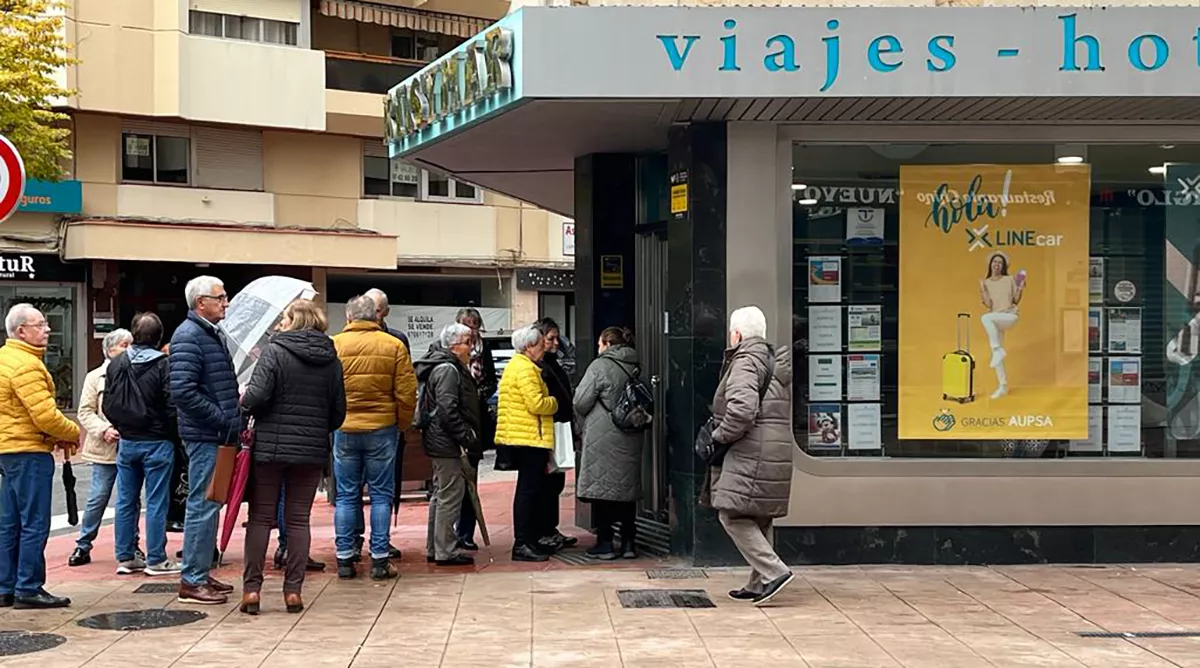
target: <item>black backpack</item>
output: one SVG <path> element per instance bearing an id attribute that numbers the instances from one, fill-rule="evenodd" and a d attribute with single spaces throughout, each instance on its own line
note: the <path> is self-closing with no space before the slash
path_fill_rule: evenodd
<path id="1" fill-rule="evenodd" d="M 131 430 L 137 431 L 147 429 L 150 425 L 149 409 L 142 395 L 135 376 L 132 363 L 123 356 L 110 363 L 107 372 L 102 408 L 105 418 L 120 431 Z"/>
<path id="2" fill-rule="evenodd" d="M 609 412 L 613 423 L 621 432 L 638 433 L 649 429 L 652 425 L 654 410 L 653 394 L 650 389 L 640 378 L 640 366 L 632 374 L 626 369 L 624 364 L 612 358 L 607 358 L 626 374 L 627 380 L 616 403 L 612 408 L 602 405 Z"/>

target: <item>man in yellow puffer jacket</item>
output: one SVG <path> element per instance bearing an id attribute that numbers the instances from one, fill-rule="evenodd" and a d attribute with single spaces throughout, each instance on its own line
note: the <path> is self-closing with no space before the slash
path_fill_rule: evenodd
<path id="1" fill-rule="evenodd" d="M 81 434 L 79 426 L 61 413 L 56 404 L 54 383 L 42 360 L 50 331 L 46 317 L 30 304 L 17 304 L 10 309 L 5 320 L 7 339 L 0 351 L 0 528 L 0 607 L 35 609 L 68 607 L 71 599 L 49 595 L 45 590 L 46 569 L 44 553 L 50 529 L 53 477 L 56 466 L 51 452 L 58 446 L 74 453 Z"/>
<path id="2" fill-rule="evenodd" d="M 358 534 L 356 524 L 362 512 L 362 486 L 366 483 L 371 500 L 370 525 L 371 578 L 379 581 L 396 577 L 396 571 L 388 562 L 390 539 L 390 508 L 395 487 L 395 461 L 400 433 L 411 426 L 416 405 L 417 381 L 409 354 L 399 339 L 383 331 L 376 319 L 376 304 L 370 296 L 359 296 L 349 301 L 346 307 L 347 327 L 333 339 L 343 370 L 346 398 L 346 419 L 334 437 L 334 475 L 337 489 L 335 519 L 336 546 L 339 578 L 348 579 L 357 576 L 355 540 Z"/>
<path id="3" fill-rule="evenodd" d="M 537 546 L 540 533 L 538 524 L 539 510 L 545 503 L 558 503 L 549 492 L 547 468 L 554 448 L 554 416 L 558 407 L 556 399 L 550 394 L 537 364 L 546 352 L 546 343 L 541 331 L 529 325 L 513 332 L 512 342 L 515 353 L 506 366 L 500 380 L 497 413 L 496 444 L 511 447 L 518 472 L 518 480 L 513 504 L 515 542 L 512 553 L 513 561 L 539 562 L 548 560 L 548 555 Z"/>

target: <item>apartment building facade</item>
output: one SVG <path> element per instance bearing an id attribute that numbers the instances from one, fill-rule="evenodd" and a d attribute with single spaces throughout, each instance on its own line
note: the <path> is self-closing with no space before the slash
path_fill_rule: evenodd
<path id="1" fill-rule="evenodd" d="M 67 12 L 66 38 L 79 62 L 61 74 L 74 96 L 60 104 L 70 114 L 74 159 L 62 183 L 31 183 L 20 211 L 3 225 L 0 247 L 0 301 L 32 301 L 48 312 L 55 334 L 47 360 L 58 381 L 61 405 L 73 408 L 85 371 L 100 362 L 99 338 L 141 309 L 154 309 L 172 329 L 184 316 L 183 285 L 194 274 L 210 273 L 226 279 L 231 294 L 258 276 L 280 274 L 311 280 L 331 305 L 374 286 L 386 290 L 397 308 L 479 306 L 494 311 L 496 326 L 531 320 L 545 312 L 569 319 L 572 257 L 563 235 L 573 240 L 571 221 L 427 169 L 416 169 L 388 157 L 383 142 L 383 95 L 389 86 L 505 13 L 507 3 L 436 0 L 412 7 L 333 0 L 76 0 Z"/>

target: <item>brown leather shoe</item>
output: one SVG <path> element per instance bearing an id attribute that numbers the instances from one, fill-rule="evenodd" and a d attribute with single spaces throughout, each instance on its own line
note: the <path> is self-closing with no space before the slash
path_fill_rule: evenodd
<path id="1" fill-rule="evenodd" d="M 244 592 L 239 609 L 242 613 L 250 615 L 258 615 L 260 608 L 260 592 Z"/>
<path id="2" fill-rule="evenodd" d="M 204 605 L 219 605 L 227 603 L 228 599 L 227 595 L 213 589 L 210 585 L 194 586 L 181 583 L 177 599 L 178 602 Z"/>
<path id="3" fill-rule="evenodd" d="M 301 594 L 297 592 L 293 592 L 291 593 L 285 593 L 284 598 L 287 612 L 295 614 L 300 612 L 304 609 Z"/>
<path id="4" fill-rule="evenodd" d="M 234 587 L 218 580 L 210 575 L 208 578 L 208 586 L 212 588 L 213 590 L 223 594 L 228 594 L 234 592 Z"/>

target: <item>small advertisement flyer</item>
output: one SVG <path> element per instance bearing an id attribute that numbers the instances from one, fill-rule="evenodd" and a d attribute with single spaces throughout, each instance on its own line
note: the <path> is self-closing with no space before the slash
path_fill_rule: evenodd
<path id="1" fill-rule="evenodd" d="M 884 242 L 885 218 L 885 210 L 881 208 L 847 208 L 846 213 L 846 238 L 849 244 L 856 246 L 881 246 Z"/>
<path id="2" fill-rule="evenodd" d="M 1108 399 L 1109 403 L 1132 404 L 1140 404 L 1141 398 L 1141 359 L 1137 357 L 1109 357 L 1108 362 Z"/>
<path id="3" fill-rule="evenodd" d="M 1107 310 L 1108 351 L 1116 353 L 1133 353 L 1140 354 L 1142 350 L 1141 332 L 1142 328 L 1142 317 L 1141 308 L 1135 307 L 1127 308 L 1111 308 Z"/>
<path id="4" fill-rule="evenodd" d="M 881 405 L 876 403 L 868 404 L 853 404 L 848 406 L 847 447 L 851 450 L 882 450 L 881 431 Z"/>
<path id="5" fill-rule="evenodd" d="M 843 348 L 842 323 L 842 308 L 838 306 L 809 306 L 809 352 L 841 352 Z"/>
<path id="6" fill-rule="evenodd" d="M 877 351 L 881 349 L 882 343 L 882 306 L 876 305 L 850 305 L 847 313 L 848 329 L 848 350 L 853 351 Z"/>
<path id="7" fill-rule="evenodd" d="M 808 444 L 810 449 L 840 449 L 842 442 L 842 410 L 839 404 L 810 404 L 808 416 Z"/>
<path id="8" fill-rule="evenodd" d="M 1104 410 L 1103 406 L 1089 406 L 1088 417 L 1088 438 L 1080 440 L 1071 440 L 1068 445 L 1071 452 L 1081 453 L 1085 452 L 1098 453 L 1103 451 L 1103 416 Z"/>
<path id="9" fill-rule="evenodd" d="M 840 401 L 842 397 L 842 359 L 840 355 L 810 355 L 809 360 L 809 401 Z"/>
<path id="10" fill-rule="evenodd" d="M 1099 307 L 1092 307 L 1088 309 L 1088 349 L 1090 353 L 1097 353 L 1102 352 L 1104 340 L 1104 326 L 1103 308 Z"/>
<path id="11" fill-rule="evenodd" d="M 1103 358 L 1095 357 L 1088 360 L 1088 400 L 1090 404 L 1097 404 L 1102 402 L 1102 394 L 1103 372 L 1104 362 Z"/>
<path id="12" fill-rule="evenodd" d="M 809 288 L 808 295 L 808 303 L 840 303 L 842 296 L 841 287 L 842 265 L 842 258 L 835 256 L 813 256 L 808 259 Z"/>
<path id="13" fill-rule="evenodd" d="M 1108 434 L 1107 439 L 1109 452 L 1141 452 L 1141 405 L 1114 405 L 1108 407 Z"/>
<path id="14" fill-rule="evenodd" d="M 880 401 L 880 356 L 876 354 L 866 354 L 864 355 L 847 355 L 847 399 L 851 401 Z"/>
<path id="15" fill-rule="evenodd" d="M 1090 257 L 1089 262 L 1088 284 L 1089 294 L 1089 303 L 1094 304 L 1102 304 L 1104 300 L 1104 258 L 1096 257 Z"/>

